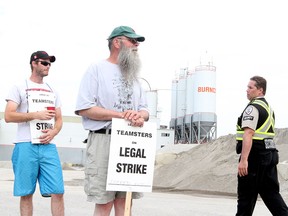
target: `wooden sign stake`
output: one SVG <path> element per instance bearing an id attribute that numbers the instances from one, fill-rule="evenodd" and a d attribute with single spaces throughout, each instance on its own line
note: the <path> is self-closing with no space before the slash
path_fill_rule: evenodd
<path id="1" fill-rule="evenodd" d="M 131 204 L 132 196 L 132 192 L 126 192 L 125 208 L 124 216 L 130 216 L 131 210 Z"/>

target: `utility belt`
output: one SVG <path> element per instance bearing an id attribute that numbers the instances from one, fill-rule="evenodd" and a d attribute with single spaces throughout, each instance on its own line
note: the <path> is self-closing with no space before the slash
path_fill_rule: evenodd
<path id="1" fill-rule="evenodd" d="M 276 148 L 276 144 L 273 139 L 269 138 L 262 140 L 253 140 L 252 148 L 256 150 L 256 151 L 260 150 L 258 151 L 267 150 L 275 150 Z M 242 141 L 238 141 L 236 145 L 236 153 L 239 154 L 242 152 Z"/>

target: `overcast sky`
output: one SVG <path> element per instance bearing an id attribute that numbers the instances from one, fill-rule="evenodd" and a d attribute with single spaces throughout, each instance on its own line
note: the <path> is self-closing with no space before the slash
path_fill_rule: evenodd
<path id="1" fill-rule="evenodd" d="M 246 87 L 251 76 L 256 75 L 264 76 L 268 80 L 267 98 L 276 112 L 276 127 L 281 128 L 288 126 L 288 93 L 287 89 L 288 73 L 287 55 L 288 41 L 286 1 L 248 0 L 237 1 L 231 0 L 200 0 L 196 1 L 186 0 L 146 1 L 124 0 L 89 1 L 63 0 L 38 1 L 34 0 L 0 0 L 0 68 L 1 74 L 0 111 L 4 111 L 5 103 L 5 97 L 12 84 L 30 76 L 29 58 L 32 52 L 39 50 L 45 50 L 51 55 L 56 55 L 56 62 L 52 65 L 47 81 L 53 82 L 53 86 L 59 91 L 63 104 L 63 115 L 73 115 L 78 88 L 81 77 L 90 63 L 107 58 L 109 54 L 106 39 L 115 27 L 121 25 L 131 26 L 139 34 L 143 35 L 146 39 L 139 47 L 139 53 L 141 57 L 143 66 L 140 75 L 147 80 L 153 90 L 164 92 L 170 96 L 171 83 L 180 67 L 188 67 L 192 69 L 200 64 L 200 60 L 206 52 L 216 68 L 217 79 L 216 83 L 217 91 L 216 112 L 218 120 L 218 136 L 235 133 L 237 118 L 248 102 L 246 96 Z M 171 107 L 169 100 L 160 99 L 159 108 L 163 110 L 161 122 L 165 124 L 171 120 L 169 114 Z"/>

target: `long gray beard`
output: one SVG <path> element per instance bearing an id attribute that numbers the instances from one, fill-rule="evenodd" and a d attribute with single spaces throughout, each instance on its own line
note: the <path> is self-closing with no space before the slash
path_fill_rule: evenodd
<path id="1" fill-rule="evenodd" d="M 126 81 L 131 84 L 139 78 L 139 74 L 141 66 L 141 62 L 137 51 L 133 51 L 133 49 L 138 49 L 136 48 L 127 48 L 123 45 L 121 45 L 121 47 L 118 58 L 118 64 L 122 73 L 123 76 Z"/>

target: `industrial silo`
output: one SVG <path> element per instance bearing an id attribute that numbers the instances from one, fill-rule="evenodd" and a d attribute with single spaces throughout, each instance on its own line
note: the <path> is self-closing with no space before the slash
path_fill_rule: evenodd
<path id="1" fill-rule="evenodd" d="M 177 94 L 176 92 L 177 98 L 177 106 L 176 117 L 177 117 L 176 121 L 176 125 L 175 136 L 178 142 L 182 143 L 185 142 L 184 137 L 184 118 L 186 111 L 186 77 L 187 69 L 189 68 L 182 68 L 181 70 L 180 68 L 179 79 L 177 85 Z"/>
<path id="2" fill-rule="evenodd" d="M 185 143 L 191 143 L 192 131 L 191 129 L 192 125 L 192 116 L 194 112 L 194 108 L 193 106 L 194 102 L 193 91 L 194 81 L 194 77 L 195 71 L 193 70 L 189 70 L 187 71 L 186 84 L 186 106 L 185 111 L 186 109 L 184 120 L 184 126 L 185 130 L 184 135 Z"/>
<path id="3" fill-rule="evenodd" d="M 155 90 L 149 90 L 151 91 L 146 91 L 147 102 L 148 104 L 148 108 L 150 112 L 150 117 L 155 118 L 157 118 L 157 103 L 158 105 L 157 98 L 157 91 Z"/>
<path id="4" fill-rule="evenodd" d="M 194 80 L 193 85 L 193 104 L 192 127 L 192 138 L 191 136 L 192 143 L 204 143 L 216 138 L 216 126 L 217 122 L 216 109 L 216 67 L 209 64 L 207 65 L 200 65 L 195 68 L 195 73 L 193 77 Z"/>
<path id="5" fill-rule="evenodd" d="M 170 128 L 175 130 L 176 126 L 177 112 L 177 91 L 178 79 L 174 79 L 172 82 L 171 93 L 171 113 Z"/>
<path id="6" fill-rule="evenodd" d="M 157 115 L 158 113 L 158 94 L 157 90 L 149 90 L 151 91 L 146 91 L 147 102 L 149 111 L 150 113 L 149 119 L 157 123 L 157 128 L 161 127 L 160 126 L 160 120 Z"/>

